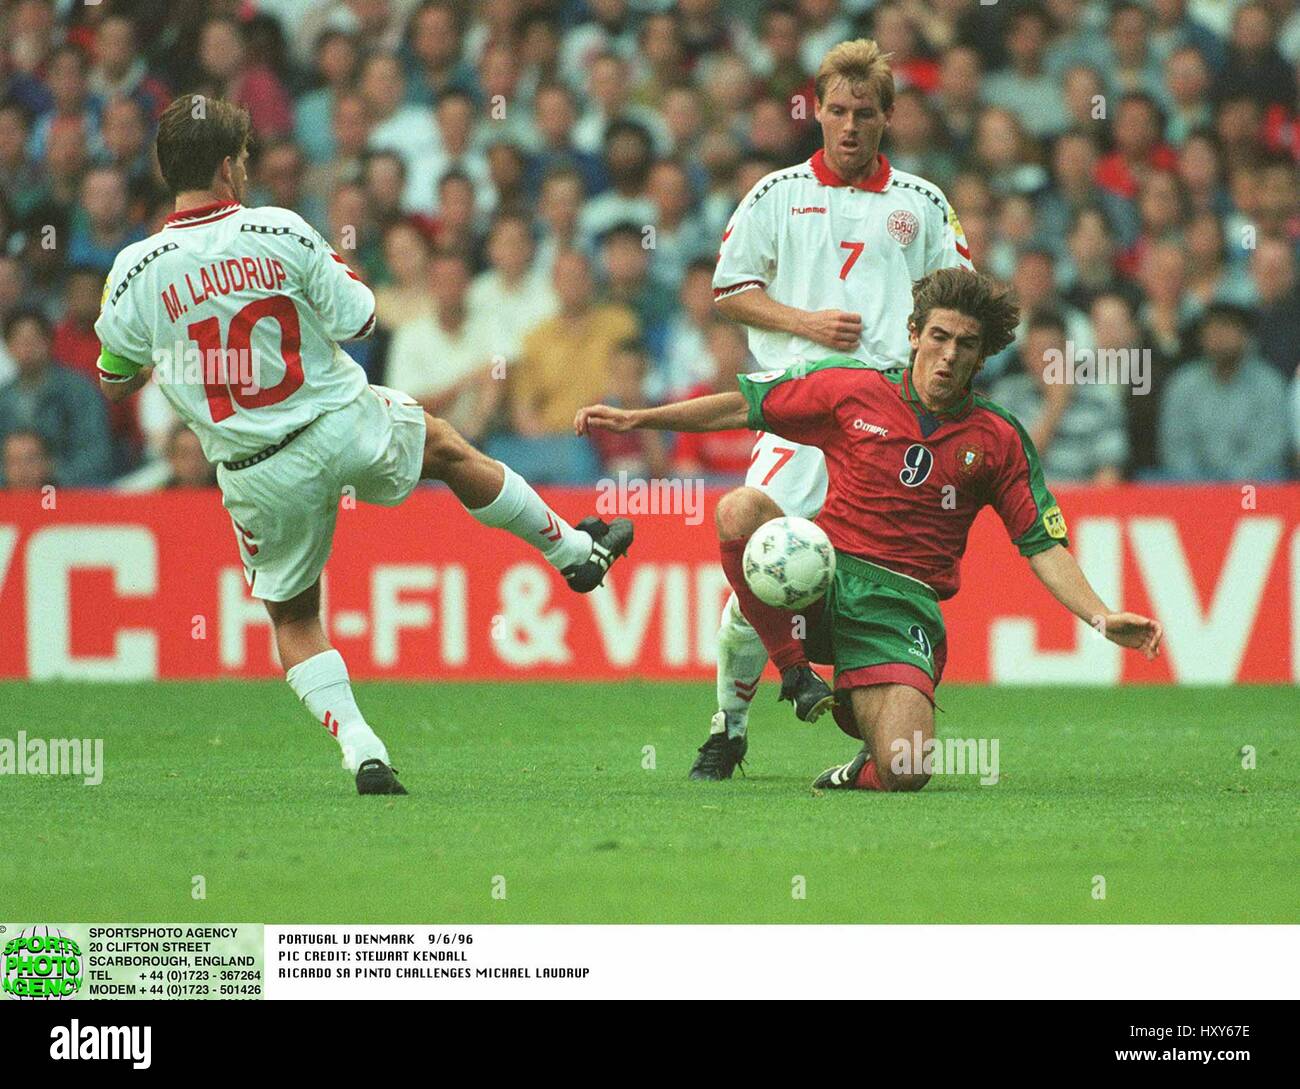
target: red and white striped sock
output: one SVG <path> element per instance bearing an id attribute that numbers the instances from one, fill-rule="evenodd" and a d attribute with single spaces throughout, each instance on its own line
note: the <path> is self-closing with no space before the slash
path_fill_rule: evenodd
<path id="1" fill-rule="evenodd" d="M 724 607 L 718 635 L 716 676 L 718 707 L 724 713 L 728 735 L 732 737 L 745 735 L 749 709 L 768 659 L 768 653 L 761 640 L 741 612 L 737 598 L 733 594 Z"/>
<path id="2" fill-rule="evenodd" d="M 783 672 L 794 665 L 807 664 L 808 660 L 801 642 L 794 637 L 794 613 L 765 604 L 756 597 L 744 578 L 743 567 L 743 556 L 747 539 L 720 541 L 721 565 L 739 603 L 742 614 L 757 633 L 768 655 L 779 670 Z"/>
<path id="3" fill-rule="evenodd" d="M 505 530 L 538 549 L 549 564 L 558 570 L 587 560 L 591 554 L 592 540 L 588 533 L 576 529 L 549 509 L 533 488 L 515 471 L 501 462 L 504 472 L 503 489 L 492 502 L 481 508 L 466 508 L 470 514 L 484 525 Z"/>
<path id="4" fill-rule="evenodd" d="M 309 658 L 288 670 L 286 680 L 307 709 L 339 743 L 343 756 L 343 766 L 353 773 L 365 760 L 375 758 L 389 764 L 389 756 L 384 744 L 367 723 L 354 698 L 344 660 L 338 651 L 332 649 Z"/>

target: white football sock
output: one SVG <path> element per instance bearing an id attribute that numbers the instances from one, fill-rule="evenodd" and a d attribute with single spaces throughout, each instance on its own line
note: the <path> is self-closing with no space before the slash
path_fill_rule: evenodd
<path id="1" fill-rule="evenodd" d="M 313 656 L 288 670 L 286 680 L 307 709 L 337 740 L 342 750 L 344 767 L 353 773 L 365 760 L 376 758 L 389 764 L 389 756 L 384 744 L 367 723 L 357 705 L 351 688 L 345 663 L 340 653 L 332 649 Z"/>
<path id="2" fill-rule="evenodd" d="M 501 463 L 504 471 L 503 487 L 498 496 L 486 506 L 478 508 L 466 508 L 471 515 L 485 525 L 507 531 L 538 549 L 549 563 L 558 570 L 587 560 L 591 555 L 592 539 L 588 533 L 576 529 L 550 510 L 531 486 L 509 466 Z"/>
<path id="3" fill-rule="evenodd" d="M 732 594 L 724 607 L 717 639 L 717 688 L 718 706 L 725 715 L 727 732 L 730 737 L 742 736 L 746 733 L 749 709 L 759 681 L 768 660 L 768 654 L 759 636 L 741 613 L 736 596 Z"/>

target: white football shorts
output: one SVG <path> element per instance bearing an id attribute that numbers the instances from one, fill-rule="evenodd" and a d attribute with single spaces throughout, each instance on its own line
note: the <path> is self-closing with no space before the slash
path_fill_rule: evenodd
<path id="1" fill-rule="evenodd" d="M 820 510 L 827 494 L 828 480 L 824 453 L 817 447 L 799 444 L 770 433 L 762 433 L 756 441 L 744 484 L 767 494 L 781 509 L 785 515 L 812 519 Z"/>
<path id="2" fill-rule="evenodd" d="M 257 464 L 234 471 L 218 465 L 217 475 L 225 506 L 233 522 L 247 581 L 254 597 L 274 602 L 289 600 L 312 586 L 320 576 L 329 556 L 341 496 L 382 506 L 397 506 L 409 496 L 421 477 L 426 428 L 424 411 L 410 396 L 384 387 L 371 386 L 348 405 L 321 415 L 284 448 Z"/>

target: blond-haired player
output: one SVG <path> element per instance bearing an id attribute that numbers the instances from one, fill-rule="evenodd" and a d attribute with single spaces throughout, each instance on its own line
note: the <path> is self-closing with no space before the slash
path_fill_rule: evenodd
<path id="1" fill-rule="evenodd" d="M 175 210 L 160 232 L 121 251 L 109 275 L 96 331 L 103 348 L 99 365 L 103 391 L 114 402 L 132 394 L 155 372 L 165 396 L 198 437 L 216 472 L 252 593 L 267 604 L 287 682 L 312 715 L 336 738 L 361 794 L 403 794 L 384 745 L 357 708 L 342 655 L 332 648 L 320 622 L 320 577 L 331 548 L 338 505 L 345 488 L 360 501 L 389 506 L 403 502 L 421 479 L 444 481 L 477 521 L 509 532 L 535 546 L 577 592 L 589 592 L 632 541 L 630 521 L 587 518 L 573 528 L 555 514 L 514 471 L 476 451 L 446 422 L 428 415 L 405 393 L 368 384 L 363 370 L 338 344 L 373 330 L 375 295 L 312 227 L 291 210 L 245 207 L 248 112 L 221 100 L 186 94 L 171 104 L 160 120 L 156 149 L 163 177 L 175 198 Z"/>
<path id="2" fill-rule="evenodd" d="M 749 328 L 749 345 L 761 371 L 783 371 L 834 352 L 878 367 L 905 365 L 909 352 L 907 321 L 913 283 L 938 268 L 972 266 L 959 221 L 938 187 L 920 177 L 895 170 L 879 148 L 893 112 L 894 82 L 887 58 L 870 39 L 838 43 L 824 58 L 815 76 L 815 116 L 822 130 L 823 146 L 808 161 L 765 175 L 742 200 L 724 232 L 713 284 L 717 309 Z M 738 566 L 745 541 L 770 512 L 767 496 L 787 515 L 812 518 L 821 507 L 828 485 L 822 451 L 764 433 L 756 443 L 745 485 L 723 496 L 716 513 L 724 567 Z M 746 754 L 748 709 L 769 654 L 732 595 L 724 609 L 718 638 L 717 711 L 690 777 L 708 780 L 727 779 Z M 831 689 L 809 666 L 793 634 L 781 655 L 773 658 L 782 675 L 781 698 L 793 701 L 798 717 L 811 722 L 832 705 Z"/>

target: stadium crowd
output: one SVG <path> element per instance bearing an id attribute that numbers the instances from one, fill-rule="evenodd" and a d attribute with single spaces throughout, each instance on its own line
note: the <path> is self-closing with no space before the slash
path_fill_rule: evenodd
<path id="1" fill-rule="evenodd" d="M 15 0 L 0 5 L 0 471 L 8 488 L 52 484 L 140 489 L 211 484 L 213 471 L 156 388 L 113 407 L 97 391 L 95 322 L 105 275 L 118 249 L 159 229 L 171 205 L 150 158 L 154 123 L 173 95 L 191 90 L 229 98 L 249 108 L 256 139 L 248 204 L 290 207 L 316 226 L 377 294 L 377 335 L 346 345 L 374 382 L 403 389 L 534 482 L 583 482 L 617 472 L 736 480 L 748 461 L 751 435 L 573 437 L 574 410 L 597 400 L 629 406 L 724 389 L 749 365 L 744 330 L 716 316 L 710 284 L 720 238 L 736 204 L 764 173 L 805 159 L 819 146 L 811 74 L 832 44 L 867 35 L 891 54 L 898 92 L 883 150 L 892 164 L 940 185 L 958 213 L 977 267 L 1013 285 L 1025 314 L 1015 344 L 985 365 L 980 389 L 1019 416 L 1039 445 L 1049 481 L 1294 479 L 1300 466 L 1300 192 L 1296 170 L 1300 149 L 1300 7 L 1295 0 L 1148 0 L 1144 2 L 924 0 L 123 0 Z M 1050 361 L 1072 357 L 1081 368 L 1066 382 Z"/>

